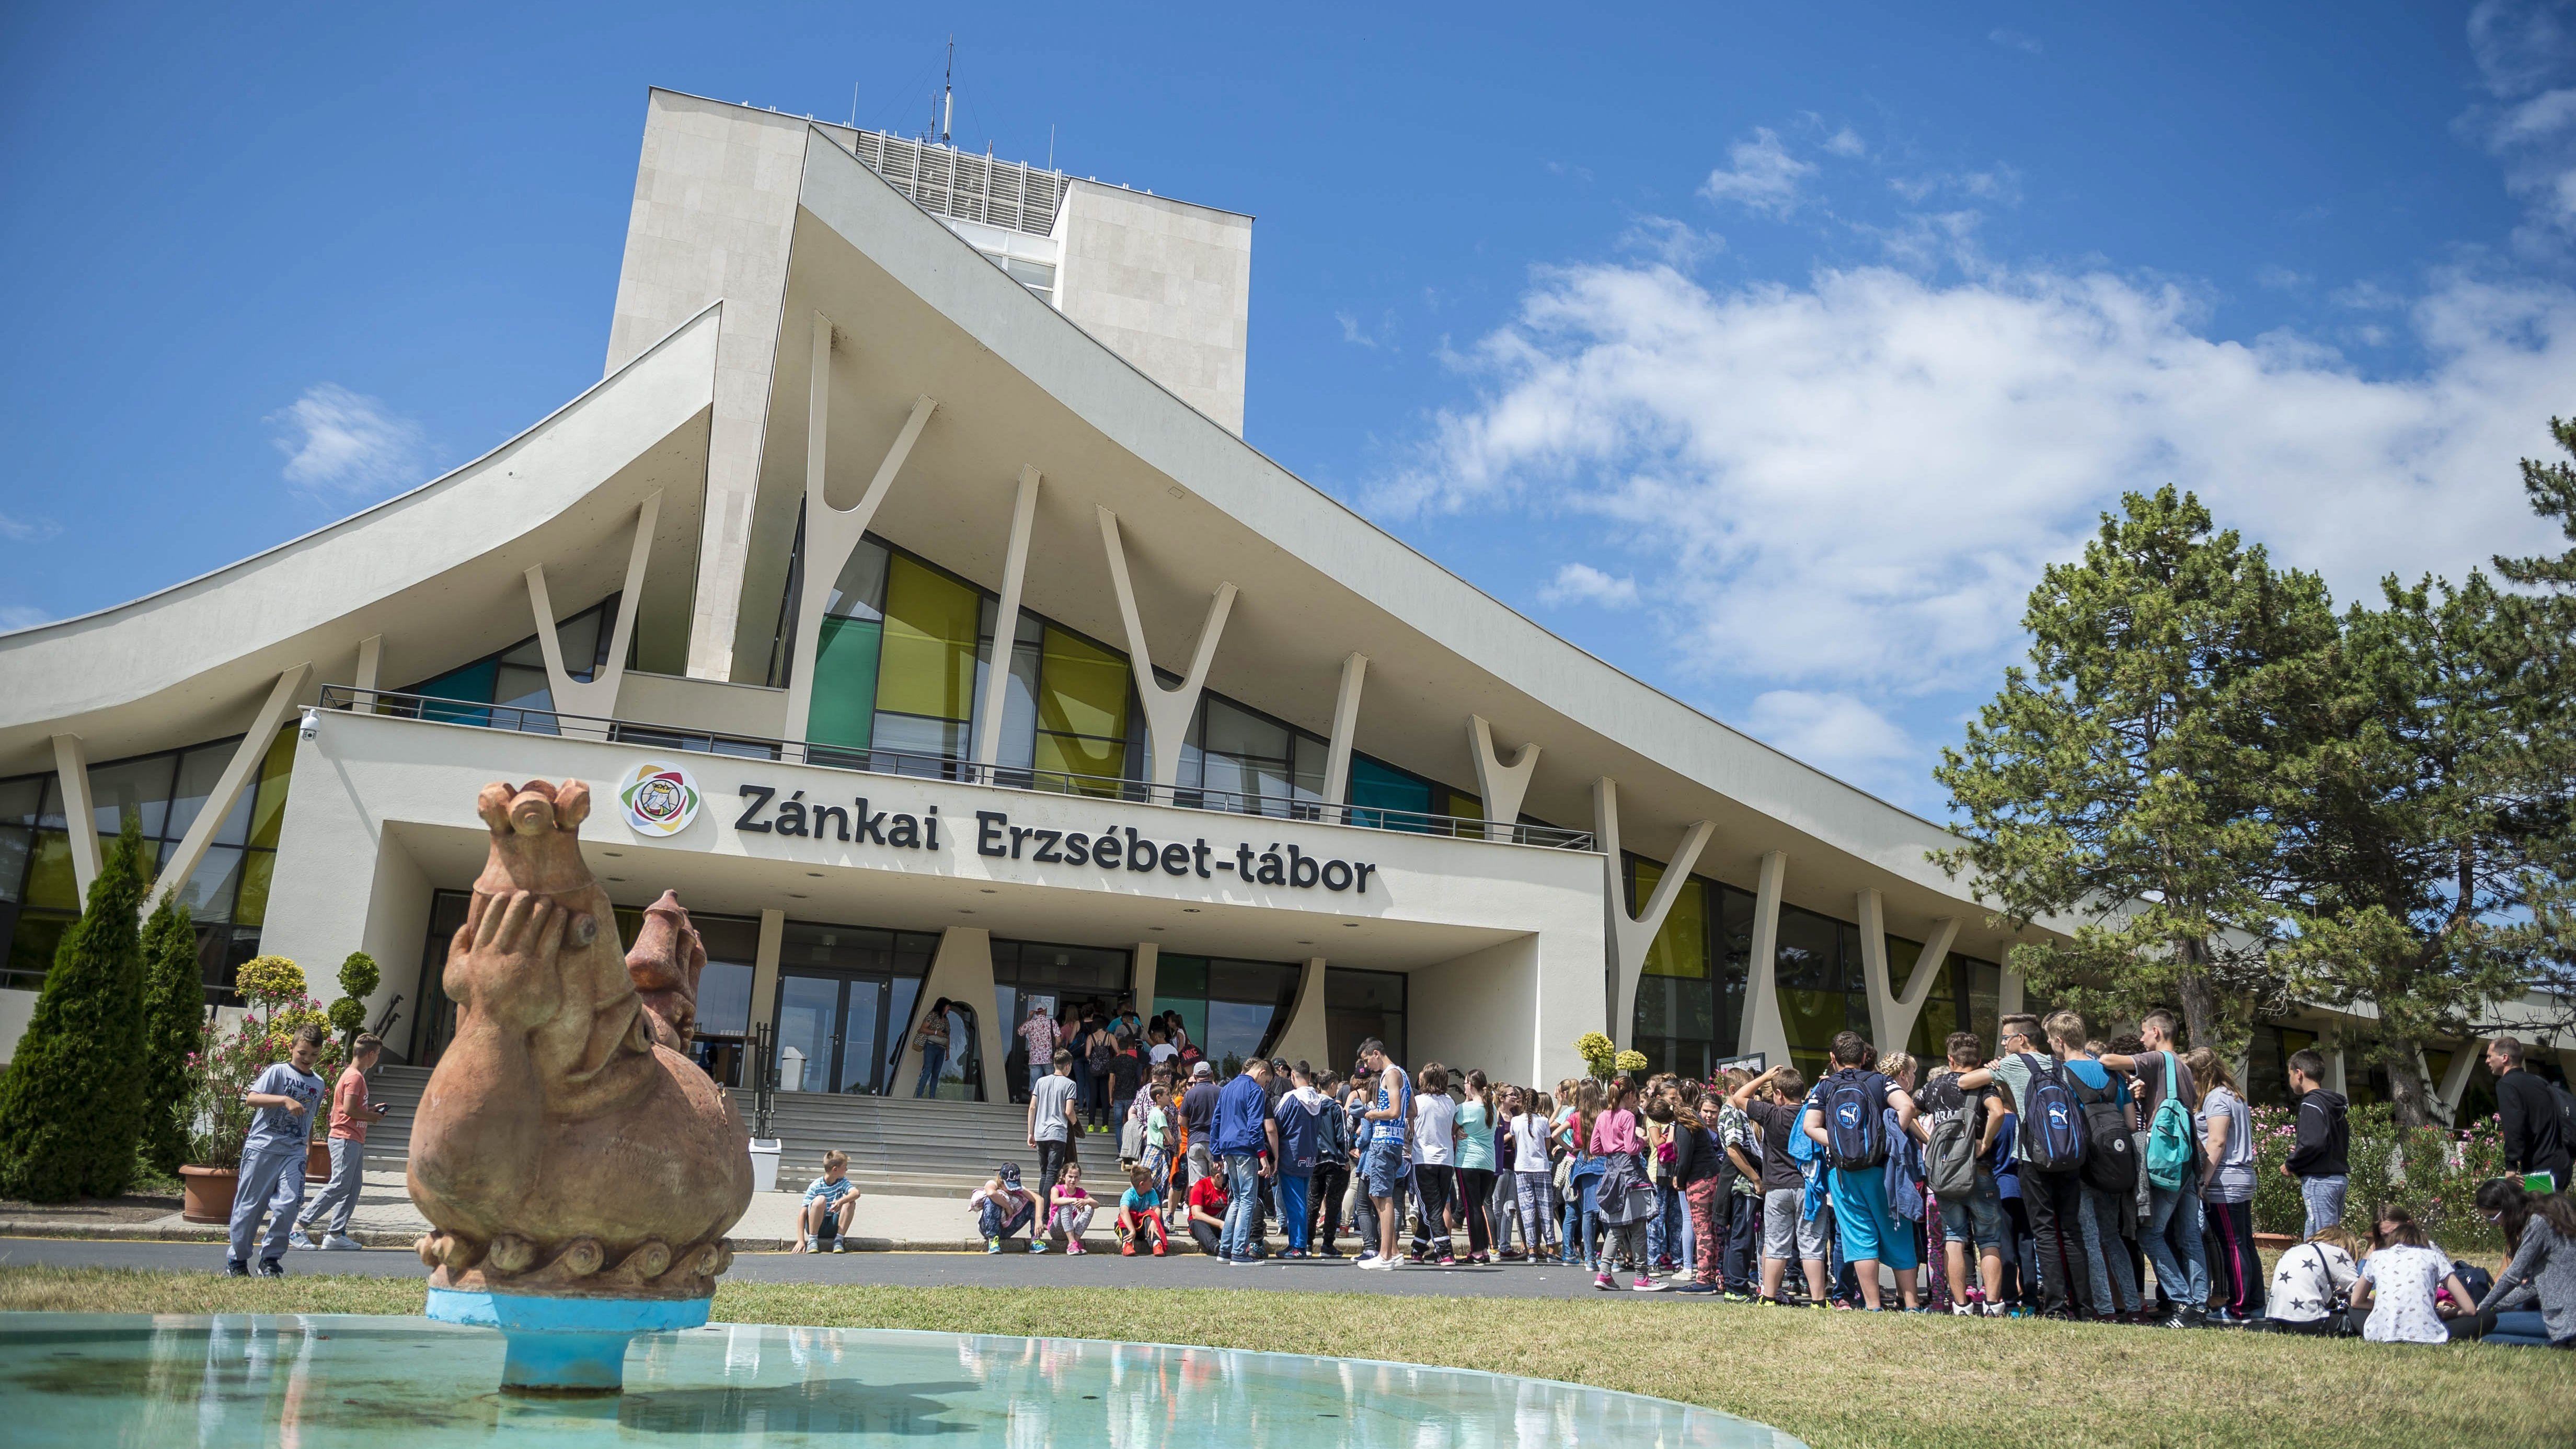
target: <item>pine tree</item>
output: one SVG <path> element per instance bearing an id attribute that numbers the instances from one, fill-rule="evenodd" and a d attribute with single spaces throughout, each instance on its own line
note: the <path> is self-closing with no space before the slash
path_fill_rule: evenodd
<path id="1" fill-rule="evenodd" d="M 83 916 L 64 937 L 5 1076 L 0 1076 L 0 1194 L 43 1203 L 116 1195 L 129 1186 L 142 1122 L 144 1029 L 142 956 L 138 926 L 146 866 L 138 820 L 130 815 L 104 866 L 90 886 Z"/>
<path id="2" fill-rule="evenodd" d="M 2532 786 L 2535 866 L 2523 903 L 2526 913 L 2510 928 L 2528 952 L 2526 988 L 2554 1007 L 2555 1023 L 2527 1023 L 2546 1031 L 2576 1026 L 2576 546 L 2557 554 L 2492 560 L 2502 576 L 2527 592 L 2505 596 L 2502 608 L 2507 622 L 2516 630 L 2520 670 L 2512 698 L 2522 748 L 2515 762 Z M 2571 545 L 2576 545 L 2576 465 L 2526 459 L 2520 463 L 2526 494 L 2536 514 L 2555 521 Z M 2549 430 L 2562 451 L 2576 456 L 2576 423 L 2552 417 Z"/>
<path id="3" fill-rule="evenodd" d="M 2292 747 L 2287 706 L 2317 689 L 2337 632 L 2327 593 L 2316 576 L 2272 568 L 2263 549 L 2218 532 L 2198 499 L 2167 487 L 2152 495 L 2128 494 L 2077 563 L 2049 567 L 2026 607 L 2031 666 L 2007 669 L 2004 687 L 1934 772 L 1966 819 L 1953 830 L 1964 843 L 1934 856 L 2017 927 L 2045 917 L 2065 928 L 2067 940 L 2015 945 L 2011 959 L 2036 998 L 2117 1015 L 2178 1002 L 2195 1046 L 2238 1040 L 2256 1005 L 2280 993 L 2270 953 L 2283 931 L 2278 815 L 2289 787 L 2280 765 Z"/>
<path id="4" fill-rule="evenodd" d="M 189 1058 L 199 1048 L 206 1014 L 197 941 L 187 906 L 165 895 L 142 930 L 141 948 L 145 972 L 145 1085 L 141 1142 L 145 1161 L 162 1174 L 174 1174 L 186 1160 L 188 1141 L 185 1114 L 190 1089 Z"/>
<path id="5" fill-rule="evenodd" d="M 2297 996 L 2339 1007 L 2371 1006 L 2341 1033 L 2368 1062 L 2387 1071 L 2396 1121 L 2403 1126 L 2428 1126 L 2434 1118 L 2420 1049 L 2431 1035 L 2468 1035 L 2484 1006 L 2521 996 L 2533 972 L 2534 941 L 2512 923 L 2537 877 L 2534 853 L 2544 836 L 2515 703 L 2525 671 L 2521 635 L 2503 596 L 2480 571 L 2458 587 L 2428 579 L 2410 588 L 2383 581 L 2384 608 L 2349 611 L 2339 665 L 2305 702 L 2309 738 L 2288 764 L 2296 804 L 2282 815 L 2287 869 L 2301 897 L 2282 956 Z"/>

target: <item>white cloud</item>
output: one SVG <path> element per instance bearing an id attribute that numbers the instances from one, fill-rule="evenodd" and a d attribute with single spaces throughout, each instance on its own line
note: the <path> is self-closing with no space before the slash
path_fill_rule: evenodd
<path id="1" fill-rule="evenodd" d="M 1342 338 L 1345 342 L 1374 350 L 1381 344 L 1365 332 L 1354 313 L 1342 309 L 1334 314 L 1342 330 Z"/>
<path id="2" fill-rule="evenodd" d="M 1845 693 L 1774 689 L 1755 697 L 1743 724 L 1747 732 L 1796 758 L 1857 780 L 1883 774 L 1889 765 L 1902 765 L 1915 755 L 1916 745 L 1906 732 L 1865 703 Z"/>
<path id="3" fill-rule="evenodd" d="M 2492 101 L 2471 109 L 2457 124 L 2462 133 L 2482 141 L 2503 160 L 2506 186 L 2530 207 L 2531 223 L 2514 238 L 2524 252 L 2557 248 L 2576 227 L 2576 83 L 2576 32 L 2571 32 L 2565 6 L 2540 0 L 2484 0 L 2471 13 L 2468 24 L 2470 46 Z"/>
<path id="4" fill-rule="evenodd" d="M 59 533 L 59 526 L 50 522 L 24 520 L 0 513 L 0 540 L 12 542 L 32 542 L 50 538 Z"/>
<path id="5" fill-rule="evenodd" d="M 1866 150 L 1865 143 L 1855 130 L 1846 125 L 1822 142 L 1822 148 L 1829 153 L 1840 157 L 1855 158 L 1863 156 Z"/>
<path id="6" fill-rule="evenodd" d="M 44 610 L 30 606 L 0 606 L 0 633 L 6 633 L 35 627 L 49 621 L 52 616 Z"/>
<path id="7" fill-rule="evenodd" d="M 2043 54 L 2043 46 L 2039 39 L 2026 33 L 2006 27 L 1999 27 L 1989 32 L 1988 38 L 1991 43 L 2033 55 Z"/>
<path id="8" fill-rule="evenodd" d="M 1726 241 L 1723 235 L 1695 228 L 1677 219 L 1647 214 L 1639 218 L 1620 238 L 1620 249 L 1652 254 L 1669 266 L 1686 272 L 1700 262 L 1725 250 Z"/>
<path id="9" fill-rule="evenodd" d="M 1713 202 L 1740 204 L 1753 211 L 1776 216 L 1785 215 L 1797 205 L 1799 178 L 1814 173 L 1815 167 L 1788 154 L 1775 131 L 1758 127 L 1751 140 L 1735 142 L 1729 149 L 1729 167 L 1711 171 L 1700 192 Z"/>
<path id="10" fill-rule="evenodd" d="M 1825 688 L 1886 703 L 1939 690 L 1991 691 L 2001 664 L 2020 653 L 2022 603 L 2046 563 L 2073 556 L 2121 491 L 2171 482 L 2199 491 L 2219 516 L 2291 563 L 2324 571 L 2340 598 L 2361 597 L 2383 571 L 2461 573 L 2492 555 L 2547 545 L 2514 480 L 2514 459 L 2547 451 L 2544 422 L 2576 389 L 2576 291 L 2448 278 L 2402 315 L 2431 360 L 2418 376 L 2364 377 L 2326 347 L 2285 336 L 2246 345 L 2207 336 L 2192 293 L 2111 274 L 1993 266 L 1951 286 L 1880 266 L 1818 272 L 1801 285 L 1706 286 L 1664 267 L 1604 263 L 1543 272 L 1512 322 L 1464 352 L 1488 390 L 1474 405 L 1438 414 L 1413 468 L 1387 481 L 1373 501 L 1395 514 L 1493 505 L 1594 515 L 1632 541 L 1640 591 L 1667 609 L 1684 670 L 1703 678 Z"/>
<path id="11" fill-rule="evenodd" d="M 273 444 L 288 458 L 282 476 L 301 492 L 338 499 L 386 493 L 419 481 L 429 469 L 426 435 L 418 423 L 390 411 L 381 401 L 327 382 L 309 387 L 299 400 L 264 420 L 282 431 Z"/>
<path id="12" fill-rule="evenodd" d="M 2278 264 L 2267 264 L 2256 272 L 2255 280 L 2260 287 L 2273 290 L 2294 290 L 2305 286 L 2311 279 L 2308 275 Z"/>
<path id="13" fill-rule="evenodd" d="M 1561 566 L 1553 580 L 1539 590 L 1540 601 L 1551 606 L 1585 603 L 1612 609 L 1633 608 L 1639 601 L 1638 587 L 1631 576 L 1614 577 L 1585 563 L 1571 562 Z"/>

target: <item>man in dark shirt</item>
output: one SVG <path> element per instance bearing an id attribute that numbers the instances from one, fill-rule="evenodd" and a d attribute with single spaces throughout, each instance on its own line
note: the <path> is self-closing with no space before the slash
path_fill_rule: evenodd
<path id="1" fill-rule="evenodd" d="M 2528 1049 L 2513 1036 L 2500 1036 L 2489 1043 L 2484 1057 L 2495 1079 L 2506 1164 L 2519 1173 L 2550 1173 L 2558 1190 L 2565 1190 L 2570 1180 L 2571 1146 L 2565 1139 L 2559 1102 L 2551 1085 L 2523 1064 Z"/>
<path id="2" fill-rule="evenodd" d="M 1188 1163 L 1192 1181 L 1214 1175 L 1213 1126 L 1220 1088 L 1215 1083 L 1212 1065 L 1203 1059 L 1192 1065 L 1192 1082 L 1182 1095 L 1181 1113 L 1189 1138 Z"/>

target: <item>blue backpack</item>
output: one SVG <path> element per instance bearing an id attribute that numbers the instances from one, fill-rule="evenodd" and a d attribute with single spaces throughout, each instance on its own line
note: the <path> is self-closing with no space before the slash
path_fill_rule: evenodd
<path id="1" fill-rule="evenodd" d="M 1833 1167 L 1847 1172 L 1880 1168 L 1888 1159 L 1889 1145 L 1884 1116 L 1889 1080 L 1875 1071 L 1847 1068 L 1832 1075 L 1824 1086 L 1823 1106 L 1828 1158 Z"/>
<path id="2" fill-rule="evenodd" d="M 1815 1161 L 1822 1150 L 1807 1133 L 1803 1125 L 1804 1114 L 1810 1108 L 1816 1106 L 1823 1086 L 1820 1082 L 1800 1103 L 1788 1134 L 1787 1154 L 1791 1162 L 1802 1169 Z"/>
<path id="3" fill-rule="evenodd" d="M 2027 1144 L 2026 1161 L 2036 1169 L 2053 1172 L 2077 1171 L 2085 1162 L 2087 1139 L 2085 1112 L 2055 1061 L 2044 1061 L 2027 1053 L 2015 1054 L 2029 1072 L 2028 1101 L 2020 1104 L 2021 1131 Z"/>

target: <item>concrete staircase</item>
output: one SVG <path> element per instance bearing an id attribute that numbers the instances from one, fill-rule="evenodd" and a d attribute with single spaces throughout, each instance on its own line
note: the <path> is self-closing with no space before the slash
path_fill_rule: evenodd
<path id="1" fill-rule="evenodd" d="M 1026 1143 L 1026 1107 L 952 1101 L 783 1092 L 776 1095 L 770 1131 L 783 1142 L 778 1187 L 795 1191 L 820 1173 L 822 1153 L 836 1148 L 851 1155 L 851 1173 L 864 1191 L 926 1196 L 963 1195 L 982 1183 L 1003 1160 L 1018 1164 L 1025 1183 L 1034 1187 L 1038 1154 Z M 371 1098 L 395 1107 L 369 1134 L 368 1157 L 398 1162 L 407 1156 L 409 1133 L 430 1074 L 425 1068 L 384 1066 L 370 1079 Z M 1078 1148 L 1088 1178 L 1114 1180 L 1117 1134 L 1094 1132 L 1083 1136 Z M 750 1091 L 729 1092 L 747 1126 L 755 1120 L 755 1104 Z"/>

